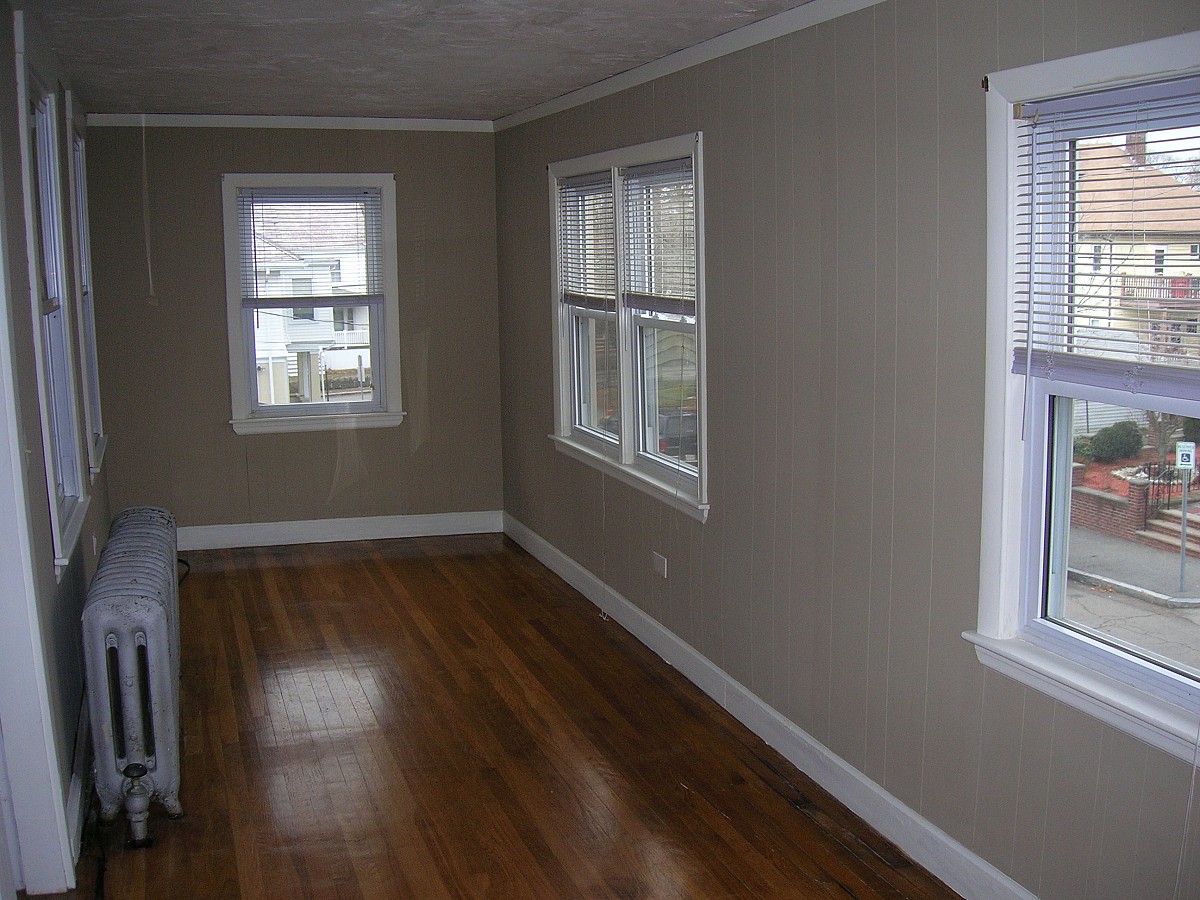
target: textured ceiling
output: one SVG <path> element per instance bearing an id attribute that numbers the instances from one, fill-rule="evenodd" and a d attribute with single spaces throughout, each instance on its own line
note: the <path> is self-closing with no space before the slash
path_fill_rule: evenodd
<path id="1" fill-rule="evenodd" d="M 246 114 L 497 119 L 798 5 L 801 0 L 432 0 L 50 0 L 26 0 L 22 5 L 37 20 L 90 113 Z"/>

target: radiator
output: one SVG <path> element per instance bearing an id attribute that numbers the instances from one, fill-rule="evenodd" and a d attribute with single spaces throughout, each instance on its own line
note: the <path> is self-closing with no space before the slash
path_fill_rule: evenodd
<path id="1" fill-rule="evenodd" d="M 114 518 L 109 538 L 89 588 L 83 612 L 83 646 L 95 761 L 96 786 L 103 818 L 110 821 L 123 806 L 129 817 L 134 845 L 146 845 L 148 806 L 156 799 L 172 817 L 183 814 L 179 801 L 179 680 L 180 650 L 176 528 L 173 516 L 166 509 L 144 506 L 127 509 Z"/>

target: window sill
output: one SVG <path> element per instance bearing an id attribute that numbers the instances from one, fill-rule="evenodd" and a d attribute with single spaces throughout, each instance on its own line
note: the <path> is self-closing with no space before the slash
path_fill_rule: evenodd
<path id="1" fill-rule="evenodd" d="M 572 439 L 558 435 L 550 435 L 551 439 L 559 451 L 585 463 L 633 487 L 702 522 L 706 521 L 710 504 L 699 502 L 693 490 L 684 490 L 664 478 L 658 478 L 642 469 L 634 466 L 621 464 Z"/>
<path id="2" fill-rule="evenodd" d="M 964 638 L 974 644 L 979 661 L 988 667 L 1110 725 L 1127 734 L 1190 763 L 1195 760 L 1198 719 L 1196 712 L 1144 692 L 1096 670 L 1019 638 L 998 639 L 970 631 L 962 633 Z"/>
<path id="3" fill-rule="evenodd" d="M 265 416 L 230 420 L 234 432 L 240 435 L 270 433 L 327 431 L 348 429 L 393 427 L 399 425 L 405 417 L 405 412 L 372 412 L 360 413 L 295 416 Z"/>
<path id="4" fill-rule="evenodd" d="M 90 501 L 90 496 L 72 501 L 69 506 L 65 503 L 59 514 L 65 514 L 61 520 L 61 531 L 56 542 L 57 550 L 54 560 L 56 579 L 61 579 L 80 540 Z"/>
<path id="5" fill-rule="evenodd" d="M 108 442 L 108 435 L 101 435 L 97 438 L 90 454 L 89 467 L 90 476 L 93 481 L 100 473 Z"/>

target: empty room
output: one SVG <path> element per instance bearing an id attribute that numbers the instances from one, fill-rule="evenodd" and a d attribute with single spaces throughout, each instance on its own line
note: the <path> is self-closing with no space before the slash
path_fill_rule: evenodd
<path id="1" fill-rule="evenodd" d="M 1200 521 L 1195 451 L 1200 435 L 1200 21 L 1195 0 L 676 0 L 593 2 L 11 0 L 0 18 L 0 897 L 896 897 L 1200 898 Z"/>

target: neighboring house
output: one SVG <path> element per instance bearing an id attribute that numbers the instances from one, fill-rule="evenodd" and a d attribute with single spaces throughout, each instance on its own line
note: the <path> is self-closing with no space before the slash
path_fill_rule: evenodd
<path id="1" fill-rule="evenodd" d="M 1139 362 L 1178 361 L 1180 357 L 1190 357 L 1200 366 L 1200 219 L 1195 214 L 1197 189 L 1147 162 L 1145 133 L 1129 135 L 1125 146 L 1099 142 L 1080 147 L 1076 158 L 1080 200 L 1076 215 L 1076 255 L 1073 274 L 1079 307 L 1075 324 L 1077 339 L 1118 344 Z M 1111 328 L 1088 329 L 1103 324 L 1110 313 L 1116 321 L 1127 325 L 1127 331 L 1114 333 Z M 1089 305 L 1099 313 L 1095 321 L 1086 318 Z"/>
<path id="2" fill-rule="evenodd" d="M 311 402 L 329 399 L 331 391 L 347 390 L 345 379 L 370 384 L 369 311 L 367 306 L 347 307 L 321 306 L 321 300 L 351 293 L 346 286 L 365 284 L 366 274 L 358 245 L 348 242 L 344 254 L 306 257 L 303 252 L 308 240 L 289 241 L 286 225 L 277 222 L 268 222 L 255 229 L 259 267 L 257 274 L 258 297 L 313 297 L 314 306 L 254 310 L 254 319 L 258 396 L 272 403 Z M 329 373 L 349 373 L 332 384 Z"/>
<path id="3" fill-rule="evenodd" d="M 1073 274 L 1077 303 L 1074 330 L 1076 341 L 1124 353 L 1137 362 L 1161 362 L 1187 355 L 1200 364 L 1200 335 L 1196 334 L 1200 310 L 1200 221 L 1194 213 L 1196 188 L 1147 163 L 1147 134 L 1129 134 L 1126 144 L 1096 143 L 1080 146 L 1076 160 L 1080 202 L 1076 214 L 1076 253 Z M 1125 418 L 1147 425 L 1144 411 L 1079 400 L 1074 407 L 1075 434 L 1088 435 Z M 1114 330 L 1113 319 L 1126 327 Z"/>

